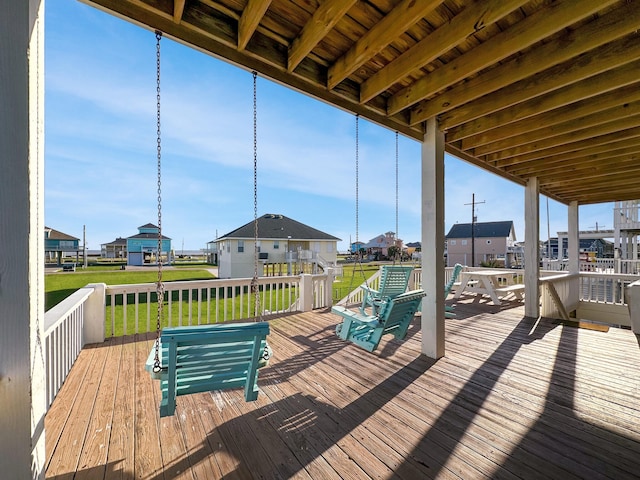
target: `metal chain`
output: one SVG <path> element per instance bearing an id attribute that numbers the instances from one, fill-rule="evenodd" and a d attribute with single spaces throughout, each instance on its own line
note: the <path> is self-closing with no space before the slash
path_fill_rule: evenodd
<path id="1" fill-rule="evenodd" d="M 356 235 L 355 233 L 356 241 L 356 248 L 358 256 L 360 255 L 359 248 L 359 114 L 356 115 L 355 134 L 356 145 L 355 156 L 355 210 L 355 221 Z"/>
<path id="2" fill-rule="evenodd" d="M 398 246 L 399 233 L 398 232 L 398 222 L 399 214 L 398 216 L 399 207 L 398 209 L 399 201 L 399 184 L 398 180 L 399 174 L 399 169 L 398 136 L 398 130 L 395 133 L 395 191 L 396 199 L 395 208 L 395 218 L 396 222 L 395 226 L 396 240 L 396 246 Z M 396 250 L 394 260 L 399 254 L 402 261 L 402 252 Z"/>
<path id="3" fill-rule="evenodd" d="M 160 42 L 162 35 L 161 31 L 156 31 L 156 77 L 157 125 L 157 202 L 158 224 L 158 237 L 157 256 L 158 272 L 156 289 L 157 297 L 157 323 L 156 321 L 157 338 L 155 343 L 154 364 L 153 369 L 156 373 L 161 370 L 159 354 L 159 347 L 161 331 L 161 321 L 163 313 L 164 291 L 164 286 L 162 280 L 162 262 L 161 258 L 162 246 L 162 229 L 161 200 L 161 114 L 160 79 L 161 65 Z"/>
<path id="4" fill-rule="evenodd" d="M 260 309 L 260 297 L 258 283 L 258 267 L 259 251 L 258 240 L 258 212 L 257 179 L 257 92 L 257 71 L 252 71 L 253 79 L 253 175 L 254 223 L 254 275 L 251 284 L 251 289 L 254 294 L 255 304 L 255 317 L 261 316 Z"/>

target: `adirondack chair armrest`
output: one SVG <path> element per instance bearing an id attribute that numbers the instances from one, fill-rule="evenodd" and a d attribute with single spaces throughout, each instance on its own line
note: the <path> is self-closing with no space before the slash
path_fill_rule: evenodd
<path id="1" fill-rule="evenodd" d="M 380 294 L 380 292 L 366 285 L 361 285 L 360 288 L 365 291 L 365 296 L 368 295 L 376 296 Z"/>

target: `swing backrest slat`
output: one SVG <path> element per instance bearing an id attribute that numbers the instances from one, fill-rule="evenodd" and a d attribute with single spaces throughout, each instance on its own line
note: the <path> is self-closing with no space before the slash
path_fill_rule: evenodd
<path id="1" fill-rule="evenodd" d="M 269 327 L 268 322 L 236 323 L 208 325 L 192 327 L 176 327 L 163 329 L 160 339 L 161 367 L 164 367 L 158 375 L 153 373 L 153 348 L 145 367 L 154 377 L 159 379 L 162 393 L 162 400 L 160 406 L 160 416 L 174 415 L 177 396 L 201 392 L 245 387 L 245 401 L 253 401 L 257 399 L 258 391 L 257 380 L 260 363 L 265 348 Z"/>

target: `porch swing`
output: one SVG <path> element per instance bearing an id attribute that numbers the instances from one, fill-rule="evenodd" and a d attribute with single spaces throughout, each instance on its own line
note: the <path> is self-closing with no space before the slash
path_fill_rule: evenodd
<path id="1" fill-rule="evenodd" d="M 160 257 L 162 249 L 161 182 L 160 88 L 160 41 L 163 33 L 156 31 L 157 66 L 157 188 L 158 208 L 158 274 L 156 287 L 157 307 L 156 338 L 145 367 L 153 378 L 159 380 L 162 397 L 160 404 L 160 416 L 171 416 L 175 412 L 177 396 L 209 391 L 244 388 L 245 401 L 256 401 L 258 394 L 257 377 L 259 368 L 266 366 L 272 354 L 266 340 L 270 330 L 268 322 L 262 321 L 179 327 L 161 327 L 163 315 L 164 289 L 162 278 L 162 262 Z M 255 243 L 254 274 L 251 284 L 251 291 L 255 299 L 255 318 L 261 318 L 260 297 L 258 281 L 257 170 L 257 87 L 257 73 L 253 71 L 254 193 L 254 227 Z"/>
<path id="2" fill-rule="evenodd" d="M 406 292 L 409 277 L 412 267 L 408 270 L 402 266 L 398 267 L 394 265 L 390 266 L 384 266 L 381 276 L 381 287 L 378 291 L 371 289 L 367 284 L 366 277 L 364 284 L 360 287 L 366 290 L 362 305 L 358 312 L 341 306 L 333 306 L 331 312 L 344 318 L 342 322 L 336 326 L 336 333 L 339 338 L 351 342 L 367 351 L 372 352 L 376 350 L 384 334 L 392 334 L 396 339 L 403 340 L 406 336 L 409 326 L 426 293 L 420 289 Z M 358 194 L 359 184 L 359 137 L 358 132 L 359 116 L 356 116 L 356 243 L 358 246 L 359 210 Z M 396 132 L 396 231 L 397 229 L 397 185 L 398 141 Z M 364 312 L 367 302 L 371 307 L 371 314 Z M 364 277 L 360 256 L 358 256 L 362 272 Z"/>

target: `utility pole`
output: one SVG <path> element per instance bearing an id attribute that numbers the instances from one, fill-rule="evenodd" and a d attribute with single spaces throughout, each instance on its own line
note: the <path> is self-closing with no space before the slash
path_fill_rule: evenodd
<path id="1" fill-rule="evenodd" d="M 475 193 L 472 194 L 472 202 L 464 205 L 472 205 L 472 211 L 471 234 L 471 245 L 472 249 L 471 258 L 471 266 L 474 267 L 475 265 L 475 221 L 476 223 L 475 206 L 477 204 L 484 204 L 486 201 L 476 202 L 475 199 Z"/>

